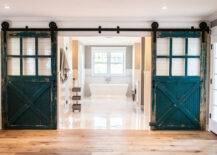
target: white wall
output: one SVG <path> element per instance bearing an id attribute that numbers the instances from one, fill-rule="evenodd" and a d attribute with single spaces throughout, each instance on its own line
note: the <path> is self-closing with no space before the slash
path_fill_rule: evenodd
<path id="1" fill-rule="evenodd" d="M 73 85 L 72 74 L 72 55 L 70 43 L 70 38 L 68 37 L 58 37 L 58 92 L 57 109 L 58 115 L 57 117 L 58 123 L 58 128 L 60 128 L 60 122 L 61 124 L 64 120 L 62 119 L 66 118 L 64 116 L 68 114 L 69 111 L 70 113 L 71 97 L 71 89 Z M 66 51 L 65 52 L 68 63 L 70 71 L 69 72 L 69 76 L 67 80 L 63 82 L 61 81 L 60 76 L 59 63 L 60 65 L 60 48 L 62 48 Z"/>

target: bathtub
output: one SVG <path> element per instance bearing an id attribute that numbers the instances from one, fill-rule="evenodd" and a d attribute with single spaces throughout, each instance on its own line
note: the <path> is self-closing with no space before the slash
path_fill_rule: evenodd
<path id="1" fill-rule="evenodd" d="M 101 98 L 103 97 L 114 98 L 112 97 L 121 98 L 126 98 L 126 96 L 128 88 L 128 84 L 89 84 L 91 95 L 92 98 L 101 97 Z"/>

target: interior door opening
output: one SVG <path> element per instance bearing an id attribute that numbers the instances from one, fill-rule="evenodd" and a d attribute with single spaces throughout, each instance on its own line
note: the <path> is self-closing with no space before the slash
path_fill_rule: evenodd
<path id="1" fill-rule="evenodd" d="M 151 73 L 150 62 L 151 56 L 151 40 L 149 36 L 149 44 L 147 49 L 144 48 L 145 38 L 139 37 L 127 37 L 103 36 L 61 37 L 58 38 L 58 58 L 59 62 L 58 69 L 58 122 L 58 129 L 123 129 L 144 130 L 148 130 L 148 115 L 151 113 L 145 114 L 150 106 L 145 107 L 142 98 L 144 93 L 141 88 L 146 82 L 146 97 L 145 101 L 150 101 L 150 94 L 151 90 L 147 90 L 151 82 L 149 73 Z M 149 56 L 149 62 L 144 63 L 145 49 Z M 146 80 L 141 80 L 145 66 L 147 74 Z"/>
<path id="2" fill-rule="evenodd" d="M 200 87 L 201 63 L 200 59 L 204 54 L 201 48 L 200 32 L 191 33 L 191 32 L 182 33 L 172 32 L 158 33 L 157 44 L 162 42 L 162 48 L 152 49 L 154 41 L 150 36 L 142 37 L 93 37 L 65 37 L 59 36 L 56 42 L 53 31 L 47 32 L 50 42 L 50 50 L 45 49 L 42 53 L 40 48 L 39 39 L 46 38 L 45 33 L 29 32 L 13 33 L 12 38 L 18 36 L 18 43 L 12 43 L 14 50 L 9 50 L 7 42 L 3 42 L 6 48 L 3 51 L 3 66 L 4 70 L 3 79 L 7 81 L 7 87 L 3 87 L 3 93 L 7 94 L 3 98 L 3 102 L 9 95 L 16 96 L 22 100 L 21 111 L 5 114 L 12 114 L 7 121 L 8 128 L 20 129 L 33 128 L 54 129 L 58 126 L 59 129 L 89 128 L 130 129 L 149 129 L 149 125 L 158 125 L 159 129 L 168 129 L 168 124 L 170 129 L 200 129 L 199 111 L 200 107 Z M 116 99 L 121 99 L 120 94 L 125 94 L 126 91 L 126 97 L 136 102 L 130 102 L 134 115 L 125 121 L 121 118 L 109 114 L 117 104 L 124 100 L 112 102 Z M 26 80 L 25 84 L 29 83 L 41 82 L 47 83 L 49 88 L 47 93 L 37 95 L 31 93 L 29 88 L 38 88 L 35 86 L 28 86 L 23 85 L 22 92 L 17 91 L 17 87 L 9 86 L 18 80 Z M 80 110 L 79 101 L 83 96 L 87 100 L 86 109 L 87 113 L 79 113 L 74 117 L 66 112 L 76 110 Z M 194 90 L 195 99 L 191 101 L 185 99 L 180 92 L 184 93 Z M 100 97 L 104 94 L 103 99 L 96 102 L 95 107 L 103 109 L 94 111 L 90 100 L 95 97 Z M 57 98 L 58 102 L 58 115 L 55 114 L 56 109 L 55 104 L 56 94 L 56 77 L 58 74 L 58 94 Z M 44 108 L 40 103 L 35 109 L 35 104 L 46 96 L 46 103 L 48 108 Z M 119 40 L 119 44 L 106 44 L 103 40 L 115 39 Z M 91 52 L 87 52 L 90 56 L 86 55 L 85 48 L 85 43 L 89 39 L 90 43 L 86 44 Z M 101 102 L 113 104 L 110 109 L 102 106 Z M 179 84 L 180 88 L 175 90 L 172 86 L 174 82 Z M 48 116 L 44 115 L 45 111 L 40 111 L 40 108 L 50 110 Z M 129 45 L 125 41 L 133 39 L 139 39 Z M 123 114 L 120 106 L 115 113 Z M 152 102 L 153 97 L 159 101 L 158 108 L 156 102 Z M 127 46 L 131 46 L 132 51 L 131 55 L 127 52 L 129 47 Z M 34 120 L 26 120 L 29 115 L 33 116 Z M 186 103 L 180 100 L 188 101 L 189 106 L 183 107 Z M 59 48 L 57 51 L 58 56 L 55 58 L 57 43 Z M 10 97 L 9 98 L 10 104 L 16 103 Z M 137 110 L 142 113 L 143 117 L 137 115 Z M 85 81 L 86 75 L 89 75 L 89 82 Z M 36 93 L 39 93 L 42 85 L 40 84 Z M 178 126 L 171 125 L 171 122 L 179 123 Z M 129 127 L 131 122 L 137 128 Z M 126 63 L 126 59 L 131 60 L 131 64 Z M 168 119 L 161 119 L 162 114 Z M 175 115 L 182 115 L 183 120 Z M 93 41 L 96 42 L 98 38 L 99 44 L 94 44 Z M 100 113 L 100 117 L 95 116 L 98 112 Z M 155 72 L 154 77 L 152 78 L 153 69 Z M 125 82 L 128 78 L 131 84 Z M 174 90 L 172 94 L 167 90 Z M 169 114 L 163 110 L 170 110 Z M 25 37 L 31 40 L 26 42 Z M 158 84 L 152 87 L 153 82 Z M 3 105 L 9 106 L 6 101 Z M 46 60 L 52 60 L 51 64 Z M 85 123 L 81 123 L 81 117 Z M 138 72 L 138 79 L 135 77 Z M 162 123 L 167 127 L 162 127 Z M 9 124 L 12 122 L 18 124 Z M 128 105 L 125 101 L 123 104 Z M 175 108 L 170 111 L 171 107 Z M 193 109 L 192 113 L 188 112 Z M 42 46 L 49 45 L 47 43 Z M 136 53 L 133 51 L 141 51 Z M 154 92 L 150 91 L 154 88 Z M 184 124 L 186 120 L 188 124 Z M 58 68 L 58 73 L 55 72 Z M 47 58 L 42 62 L 41 60 Z M 127 74 L 130 72 L 132 75 Z M 32 37 L 34 41 L 31 41 Z M 10 52 L 16 52 L 11 54 Z M 132 71 L 126 71 L 131 69 Z M 94 123 L 99 125 L 93 125 Z"/>

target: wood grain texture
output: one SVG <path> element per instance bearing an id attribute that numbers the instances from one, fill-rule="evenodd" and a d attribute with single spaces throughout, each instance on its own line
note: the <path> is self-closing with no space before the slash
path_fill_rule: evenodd
<path id="1" fill-rule="evenodd" d="M 210 133 L 206 132 L 192 131 L 187 132 L 181 131 L 154 131 L 150 132 L 146 131 L 138 131 L 116 130 L 65 130 L 53 131 L 48 130 L 32 131 L 22 130 L 18 131 L 15 130 L 11 131 L 0 131 L 0 155 L 12 155 L 16 154 L 21 155 L 45 155 L 49 154 L 68 155 L 126 155 L 145 155 L 143 154 L 152 155 L 217 155 L 217 137 Z"/>

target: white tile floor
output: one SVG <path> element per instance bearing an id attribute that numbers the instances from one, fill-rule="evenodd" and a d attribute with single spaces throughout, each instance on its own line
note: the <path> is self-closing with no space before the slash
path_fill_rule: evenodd
<path id="1" fill-rule="evenodd" d="M 62 129 L 115 129 L 144 130 L 148 129 L 144 122 L 144 115 L 143 113 L 136 104 L 131 101 L 133 100 L 125 99 L 111 99 L 99 98 L 97 99 L 86 99 L 82 101 L 82 105 L 81 112 L 75 112 L 73 113 L 70 108 L 70 110 L 64 112 L 64 115 L 61 115 L 62 119 L 61 117 L 59 123 L 59 128 Z"/>

